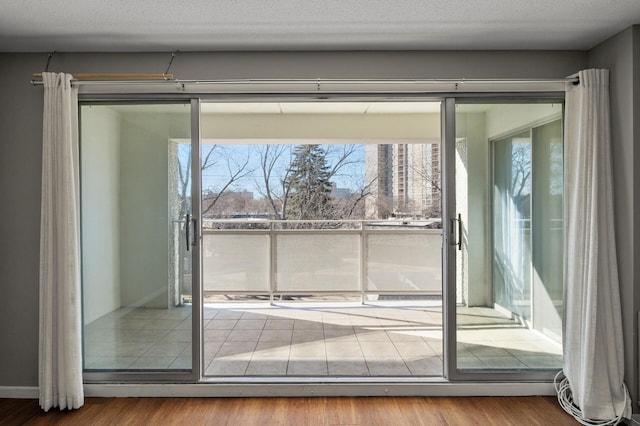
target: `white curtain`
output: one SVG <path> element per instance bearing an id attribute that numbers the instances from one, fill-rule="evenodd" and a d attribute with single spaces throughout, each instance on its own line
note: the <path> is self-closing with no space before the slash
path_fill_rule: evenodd
<path id="1" fill-rule="evenodd" d="M 574 402 L 581 411 L 584 418 L 606 420 L 619 416 L 630 417 L 631 404 L 623 381 L 624 369 L 622 325 L 614 228 L 608 70 L 591 69 L 579 72 L 579 85 L 567 84 L 566 94 L 565 149 L 565 239 L 566 243 L 564 263 L 565 281 L 564 373 L 569 382 Z"/>
<path id="2" fill-rule="evenodd" d="M 43 73 L 44 93 L 42 181 L 41 208 L 40 267 L 39 392 L 40 406 L 46 411 L 53 407 L 72 409 L 81 407 L 84 401 L 82 377 L 81 323 L 79 188 L 77 89 L 71 87 L 71 74 Z"/>

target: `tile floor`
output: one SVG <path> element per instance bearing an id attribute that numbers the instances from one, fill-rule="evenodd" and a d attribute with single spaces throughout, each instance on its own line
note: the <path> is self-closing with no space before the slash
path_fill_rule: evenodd
<path id="1" fill-rule="evenodd" d="M 280 303 L 273 305 L 262 303 L 222 303 L 206 305 L 203 314 L 204 376 L 442 376 L 442 316 L 439 302 L 422 302 L 409 306 L 390 302 L 363 305 L 352 303 Z M 129 369 L 139 370 L 160 369 L 189 369 L 191 361 L 191 316 L 190 307 L 170 310 L 121 308 L 85 326 L 85 368 L 94 370 Z M 458 312 L 459 327 L 458 364 L 460 368 L 561 368 L 561 347 L 487 308 L 460 308 Z"/>
<path id="2" fill-rule="evenodd" d="M 442 348 L 441 311 L 439 305 L 403 308 L 347 303 L 321 304 L 313 303 L 297 304 L 222 310 L 219 305 L 205 310 L 204 344 L 206 375 L 287 376 L 442 376 Z"/>

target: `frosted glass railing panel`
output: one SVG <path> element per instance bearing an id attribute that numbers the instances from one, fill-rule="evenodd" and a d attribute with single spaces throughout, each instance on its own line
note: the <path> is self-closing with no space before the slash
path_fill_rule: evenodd
<path id="1" fill-rule="evenodd" d="M 276 250 L 277 267 L 276 283 L 277 291 L 298 292 L 355 291 L 360 290 L 360 234 L 338 234 L 332 233 L 323 235 L 297 234 L 277 235 Z"/>
<path id="2" fill-rule="evenodd" d="M 256 292 L 260 291 L 269 292 L 269 253 L 270 247 L 269 234 L 249 235 L 209 234 L 205 233 L 203 237 L 203 291 L 241 291 Z"/>
<path id="3" fill-rule="evenodd" d="M 431 292 L 440 294 L 442 290 L 442 276 L 441 249 L 442 239 L 440 230 L 432 233 L 406 234 L 368 234 L 367 239 L 367 274 L 366 291 L 395 291 L 404 292 L 408 291 Z"/>

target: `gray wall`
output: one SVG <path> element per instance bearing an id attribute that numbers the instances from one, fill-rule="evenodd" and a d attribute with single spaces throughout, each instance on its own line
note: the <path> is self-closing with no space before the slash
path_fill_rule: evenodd
<path id="1" fill-rule="evenodd" d="M 598 45 L 589 52 L 588 59 L 589 67 L 610 69 L 610 89 L 613 169 L 614 173 L 615 224 L 623 322 L 625 366 L 625 380 L 630 390 L 633 401 L 637 401 L 638 393 L 638 368 L 637 313 L 640 306 L 640 292 L 634 284 L 638 277 L 639 259 L 633 243 L 638 240 L 640 230 L 635 224 L 638 217 L 640 198 L 638 191 L 640 187 L 640 171 L 633 169 L 640 156 L 640 149 L 635 149 L 635 142 L 640 140 L 640 96 L 640 75 L 640 26 L 634 26 Z M 635 403 L 633 411 L 638 411 Z"/>
<path id="2" fill-rule="evenodd" d="M 43 70 L 48 55 L 43 54 L 0 54 L 0 67 L 4 77 L 0 82 L 0 124 L 2 128 L 0 150 L 0 218 L 0 282 L 3 304 L 0 314 L 0 386 L 37 386 L 39 210 L 41 165 L 42 107 L 42 88 L 30 86 L 31 73 Z M 266 52 L 178 53 L 171 70 L 180 79 L 202 78 L 213 79 L 236 78 L 545 78 L 563 77 L 587 67 L 587 53 L 562 51 L 544 52 L 528 51 L 437 52 Z M 80 54 L 56 53 L 51 62 L 50 71 L 125 73 L 164 72 L 169 59 L 169 54 L 146 53 L 142 54 Z M 631 288 L 633 280 L 624 283 Z"/>
<path id="3" fill-rule="evenodd" d="M 38 359 L 39 235 L 40 213 L 42 116 L 42 91 L 34 89 L 29 83 L 31 70 L 43 67 L 42 55 L 6 56 L 0 54 L 0 67 L 5 77 L 0 84 L 2 96 L 0 100 L 0 126 L 3 130 L 0 134 L 0 236 L 0 288 L 3 302 L 0 312 L 0 385 L 36 385 L 38 376 L 37 367 Z"/>

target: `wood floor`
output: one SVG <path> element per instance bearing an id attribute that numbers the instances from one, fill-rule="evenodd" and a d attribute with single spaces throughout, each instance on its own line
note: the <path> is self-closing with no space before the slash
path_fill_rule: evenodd
<path id="1" fill-rule="evenodd" d="M 72 412 L 55 410 L 45 413 L 39 409 L 37 400 L 15 399 L 0 399 L 0 425 L 199 425 L 297 425 L 390 425 L 394 426 L 417 425 L 573 425 L 578 424 L 558 406 L 555 397 L 384 397 L 332 398 L 319 397 L 315 398 L 87 398 L 83 408 Z"/>

